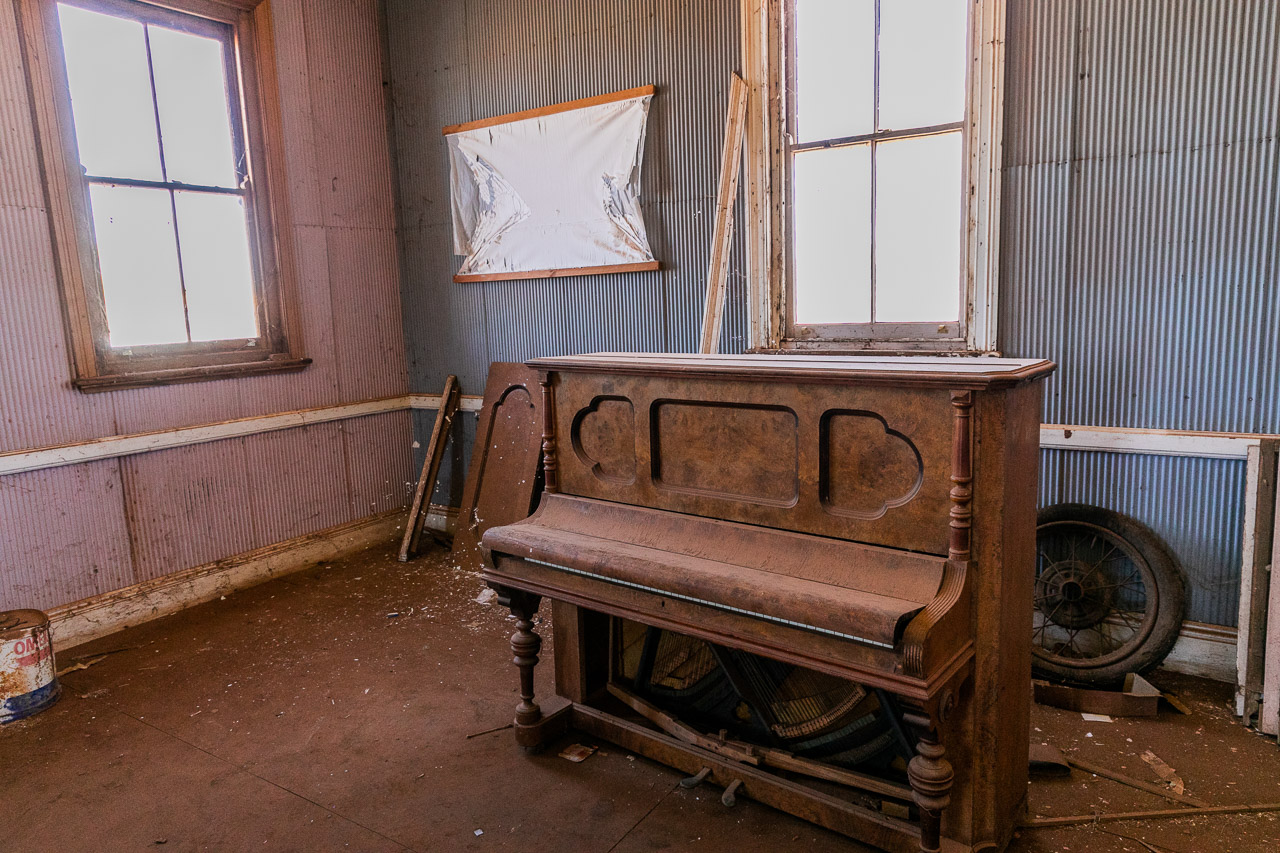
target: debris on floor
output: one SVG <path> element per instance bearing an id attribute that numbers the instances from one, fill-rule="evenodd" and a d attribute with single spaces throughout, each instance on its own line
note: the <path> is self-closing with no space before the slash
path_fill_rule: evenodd
<path id="1" fill-rule="evenodd" d="M 574 744 L 559 752 L 559 756 L 575 763 L 582 762 L 596 752 L 598 747 L 579 744 Z"/>
<path id="2" fill-rule="evenodd" d="M 1182 794 L 1185 790 L 1185 783 L 1175 770 L 1150 750 L 1147 750 L 1140 756 L 1175 793 Z"/>

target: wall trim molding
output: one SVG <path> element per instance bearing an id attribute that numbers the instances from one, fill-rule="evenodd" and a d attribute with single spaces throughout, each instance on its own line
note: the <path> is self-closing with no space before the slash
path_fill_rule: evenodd
<path id="1" fill-rule="evenodd" d="M 58 652 L 167 615 L 237 591 L 381 544 L 399 539 L 407 511 L 399 509 L 329 528 L 54 608 L 48 611 L 55 644 Z M 447 530 L 457 512 L 433 506 L 426 523 L 434 529 Z"/>
<path id="2" fill-rule="evenodd" d="M 291 411 L 157 431 L 110 436 L 59 445 L 0 453 L 0 476 L 27 472 L 163 450 L 323 423 L 407 410 L 436 410 L 440 404 L 440 395 L 421 395 L 411 394 L 331 406 Z M 463 396 L 460 405 L 462 411 L 479 412 L 483 397 Z"/>
<path id="3" fill-rule="evenodd" d="M 365 401 L 291 411 L 157 431 L 111 436 L 31 449 L 0 452 L 0 476 L 96 461 L 366 416 L 408 410 L 436 410 L 440 407 L 441 395 L 407 394 Z M 1266 435 L 1057 425 L 1041 425 L 1040 448 L 1247 460 L 1249 448 L 1258 446 Z M 479 396 L 461 396 L 459 409 L 473 414 L 480 411 L 484 399 Z"/>
<path id="4" fill-rule="evenodd" d="M 292 411 L 158 431 L 111 436 L 54 446 L 0 453 L 0 475 L 12 474 L 150 452 L 322 423 L 404 410 L 408 407 L 408 397 L 403 395 L 360 402 Z"/>
<path id="5" fill-rule="evenodd" d="M 1089 427 L 1045 424 L 1041 426 L 1040 445 L 1042 449 L 1061 449 L 1207 458 L 1247 460 L 1249 448 L 1259 446 L 1262 440 L 1275 437 L 1259 434 L 1250 434 L 1123 428 Z"/>

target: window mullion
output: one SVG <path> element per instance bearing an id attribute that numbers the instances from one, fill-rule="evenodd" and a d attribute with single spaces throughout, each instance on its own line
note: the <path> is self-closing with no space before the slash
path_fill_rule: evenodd
<path id="1" fill-rule="evenodd" d="M 873 138 L 870 144 L 870 236 L 870 322 L 876 323 L 877 293 L 877 257 L 876 244 L 877 222 L 876 208 L 877 178 L 877 141 Z M 874 13 L 874 38 L 873 83 L 873 134 L 879 133 L 880 91 L 880 36 L 881 0 L 875 0 Z"/>
<path id="2" fill-rule="evenodd" d="M 165 156 L 163 135 L 159 115 L 158 98 L 155 81 L 155 71 L 152 56 L 150 36 L 150 23 L 144 23 L 143 28 L 149 79 L 162 179 L 168 185 L 169 181 Z M 171 215 L 183 308 L 185 330 L 188 344 L 192 341 L 190 316 L 182 255 L 181 242 L 179 235 L 175 192 L 171 187 L 168 191 L 170 201 Z"/>

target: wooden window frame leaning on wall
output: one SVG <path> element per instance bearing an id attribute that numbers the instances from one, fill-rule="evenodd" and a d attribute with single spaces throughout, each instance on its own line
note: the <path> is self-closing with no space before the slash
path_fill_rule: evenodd
<path id="1" fill-rule="evenodd" d="M 245 199 L 258 337 L 112 348 L 109 340 L 104 295 L 89 203 L 89 181 L 80 163 L 72 114 L 70 93 L 58 19 L 57 0 L 17 0 L 24 50 L 71 361 L 72 385 L 85 392 L 196 381 L 233 376 L 303 370 L 311 361 L 302 355 L 302 334 L 297 304 L 291 218 L 286 204 L 285 145 L 279 105 L 270 0 L 163 0 L 149 4 L 134 0 L 70 0 L 72 5 L 125 17 L 137 17 L 179 29 L 219 29 L 231 46 L 227 66 L 232 112 L 232 132 L 244 162 L 242 186 L 232 192 Z"/>
<path id="2" fill-rule="evenodd" d="M 749 88 L 744 171 L 746 189 L 749 343 L 752 351 L 992 353 L 997 349 L 1000 172 L 1002 159 L 1005 0 L 956 0 L 969 6 L 968 63 L 963 149 L 964 185 L 967 192 L 962 240 L 963 274 L 958 277 L 962 307 L 958 324 L 891 324 L 887 323 L 800 325 L 791 317 L 793 300 L 788 292 L 790 256 L 790 151 L 787 133 L 788 19 L 795 0 L 741 0 L 743 71 Z"/>

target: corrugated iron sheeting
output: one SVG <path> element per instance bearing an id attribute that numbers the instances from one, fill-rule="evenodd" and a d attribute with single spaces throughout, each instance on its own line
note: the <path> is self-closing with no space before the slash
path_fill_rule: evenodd
<path id="1" fill-rule="evenodd" d="M 0 206 L 29 207 L 43 208 L 44 200 L 38 163 L 32 143 L 33 130 L 27 95 L 27 86 L 18 34 L 15 4 L 6 2 L 0 9 L 0 164 L 3 164 L 5 179 L 0 182 Z"/>
<path id="2" fill-rule="evenodd" d="M 1280 364 L 1277 360 L 1280 218 L 1280 7 L 1268 0 L 1186 4 L 1169 0 L 1011 3 L 1009 14 L 1002 298 L 1002 346 L 1010 355 L 1046 355 L 1060 362 L 1044 415 L 1049 422 L 1219 431 L 1280 432 Z"/>
<path id="3" fill-rule="evenodd" d="M 252 436 L 245 444 L 256 547 L 282 541 L 337 525 L 355 518 L 350 511 L 343 443 L 340 423 L 325 423 L 294 429 Z M 278 460 L 307 460 L 307 464 L 281 465 Z"/>
<path id="4" fill-rule="evenodd" d="M 408 410 L 340 421 L 350 494 L 350 518 L 359 518 L 407 506 L 416 481 L 416 472 L 410 471 L 413 457 L 411 416 Z"/>
<path id="5" fill-rule="evenodd" d="M 283 116 L 289 150 L 288 175 L 307 354 L 317 363 L 302 373 L 84 395 L 72 389 L 48 227 L 12 4 L 0 4 L 0 341 L 0 451 L 25 449 L 125 433 L 172 428 L 402 393 L 407 389 L 395 242 L 391 171 L 385 132 L 379 32 L 374 4 L 349 0 L 333 3 L 278 0 L 273 4 Z M 0 606 L 53 607 L 404 504 L 410 465 L 408 413 L 362 419 L 348 430 L 333 424 L 0 478 Z"/>
<path id="6" fill-rule="evenodd" d="M 259 539 L 250 493 L 252 480 L 245 447 L 250 438 L 239 438 L 126 457 L 120 460 L 126 510 L 137 581 L 162 577 L 184 568 L 200 565 L 267 544 Z"/>
<path id="7" fill-rule="evenodd" d="M 386 131 L 386 107 L 382 91 L 381 44 L 376 4 L 365 0 L 328 0 L 303 5 L 308 69 L 311 77 L 310 104 L 312 110 L 320 197 L 325 225 L 393 229 L 395 222 L 392 169 Z"/>
<path id="8" fill-rule="evenodd" d="M 1280 323 L 1280 152 L 1280 8 L 1269 0 L 1182 3 L 1172 0 L 1051 0 L 1009 4 L 1001 301 L 1002 346 L 1007 355 L 1052 357 L 1060 368 L 1049 384 L 1044 413 L 1047 422 L 1129 427 L 1280 433 L 1280 374 L 1276 338 Z M 1191 619 L 1230 625 L 1236 623 L 1244 465 L 1231 462 L 1052 451 L 1044 457 L 1042 500 L 1084 500 L 1130 513 L 1154 527 L 1176 549 L 1191 577 Z"/>
<path id="9" fill-rule="evenodd" d="M 1041 457 L 1040 501 L 1043 506 L 1069 501 L 1089 503 L 1125 513 L 1148 525 L 1171 547 L 1181 562 L 1188 579 L 1188 619 L 1222 625 L 1236 625 L 1237 617 L 1246 464 L 1240 461 L 1074 451 L 1042 450 Z"/>
<path id="10" fill-rule="evenodd" d="M 105 460 L 85 464 L 0 477 L 0 610 L 23 608 L 45 609 L 126 586 L 135 581 L 131 564 L 129 537 L 122 501 L 122 490 L 118 460 Z"/>
<path id="11" fill-rule="evenodd" d="M 455 418 L 437 480 L 433 488 L 431 503 L 447 506 L 460 506 L 466 473 L 466 467 L 470 459 L 476 436 L 477 416 L 470 412 L 459 412 Z M 436 410 L 416 410 L 412 413 L 414 434 L 422 437 L 413 450 L 413 470 L 416 477 L 421 470 L 425 460 L 436 416 Z"/>
<path id="12" fill-rule="evenodd" d="M 470 0 L 464 3 L 387 0 L 388 43 L 401 215 L 401 269 L 412 388 L 423 393 L 439 393 L 447 373 L 457 373 L 466 393 L 481 393 L 489 362 L 595 350 L 689 351 L 696 346 L 704 296 L 706 270 L 730 73 L 740 68 L 737 0 L 692 3 L 673 0 L 537 0 Z M 658 88 L 650 113 L 642 175 L 643 210 L 651 243 L 663 271 L 552 280 L 454 284 L 447 166 L 442 126 L 652 83 Z M 743 242 L 740 231 L 735 239 L 722 348 L 739 352 L 746 341 Z"/>
<path id="13" fill-rule="evenodd" d="M 89 439 L 113 432 L 110 400 L 82 395 L 70 388 L 70 365 L 56 285 L 47 217 L 43 208 L 2 205 L 0 209 L 0 342 L 0 452 Z"/>

